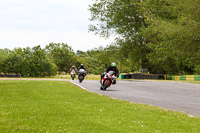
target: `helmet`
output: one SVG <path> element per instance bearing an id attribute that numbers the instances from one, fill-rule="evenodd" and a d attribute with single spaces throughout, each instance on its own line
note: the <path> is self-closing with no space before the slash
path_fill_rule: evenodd
<path id="1" fill-rule="evenodd" d="M 84 67 L 84 65 L 82 63 L 80 66 Z"/>
<path id="2" fill-rule="evenodd" d="M 112 62 L 111 65 L 111 67 L 116 67 L 116 63 L 114 62 Z"/>
<path id="3" fill-rule="evenodd" d="M 72 67 L 73 68 L 75 68 L 74 64 Z"/>

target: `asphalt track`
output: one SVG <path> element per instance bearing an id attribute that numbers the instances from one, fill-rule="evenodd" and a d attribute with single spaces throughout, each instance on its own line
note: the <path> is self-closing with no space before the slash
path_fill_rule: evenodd
<path id="1" fill-rule="evenodd" d="M 100 85 L 99 81 L 91 80 L 85 80 L 81 83 L 78 82 L 78 80 L 71 81 L 71 82 L 89 91 L 109 96 L 113 98 L 125 100 L 135 103 L 148 104 L 148 105 L 157 106 L 164 109 L 177 111 L 188 114 L 188 115 L 193 116 L 199 117 L 200 115 L 200 84 L 195 84 L 178 82 L 158 81 L 147 81 L 143 80 L 125 81 L 117 81 L 117 84 L 112 86 L 105 91 L 100 90 Z"/>
<path id="2" fill-rule="evenodd" d="M 100 94 L 109 96 L 113 98 L 130 101 L 130 102 L 137 103 L 146 104 L 154 106 L 157 106 L 164 109 L 177 111 L 188 114 L 188 115 L 193 116 L 200 117 L 200 84 L 195 84 L 178 82 L 158 81 L 135 80 L 133 81 L 117 81 L 117 84 L 112 86 L 105 91 L 100 90 L 100 85 L 99 81 L 93 80 L 85 80 L 81 83 L 77 82 L 79 81 L 77 80 L 55 79 L 13 79 L 7 78 L 9 79 L 2 78 L 4 79 L 0 79 L 1 80 L 39 80 L 60 81 L 69 81 L 84 89 L 88 91 L 93 92 Z"/>

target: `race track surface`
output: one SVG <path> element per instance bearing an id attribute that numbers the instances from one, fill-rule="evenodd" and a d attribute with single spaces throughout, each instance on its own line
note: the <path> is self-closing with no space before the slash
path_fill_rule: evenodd
<path id="1" fill-rule="evenodd" d="M 117 81 L 117 84 L 112 86 L 105 91 L 100 90 L 100 85 L 99 81 L 91 80 L 85 80 L 81 83 L 78 82 L 78 80 L 73 80 L 71 82 L 89 91 L 94 92 L 112 97 L 113 98 L 121 99 L 123 100 L 127 100 L 134 103 L 138 103 L 151 105 L 160 107 L 169 110 L 173 110 L 188 114 L 188 115 L 200 117 L 200 84 L 195 84 L 178 82 L 156 81 L 146 81 L 142 80 L 128 81 Z"/>

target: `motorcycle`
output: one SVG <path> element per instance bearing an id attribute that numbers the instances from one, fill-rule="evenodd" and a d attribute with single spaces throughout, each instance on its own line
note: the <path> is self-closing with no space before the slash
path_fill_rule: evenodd
<path id="1" fill-rule="evenodd" d="M 84 78 L 86 75 L 86 71 L 84 69 L 80 69 L 78 72 L 78 77 L 80 84 L 84 79 Z"/>
<path id="2" fill-rule="evenodd" d="M 102 80 L 103 80 L 103 82 L 100 88 L 100 90 L 106 90 L 109 86 L 110 88 L 111 84 L 116 84 L 116 81 L 117 77 L 115 75 L 114 71 L 108 71 L 110 72 L 106 73 Z"/>
<path id="3" fill-rule="evenodd" d="M 75 70 L 73 70 L 70 72 L 72 80 L 74 80 L 74 79 L 76 75 Z"/>

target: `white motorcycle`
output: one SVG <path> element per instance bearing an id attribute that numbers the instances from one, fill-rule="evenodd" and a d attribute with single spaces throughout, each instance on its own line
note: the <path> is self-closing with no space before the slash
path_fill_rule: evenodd
<path id="1" fill-rule="evenodd" d="M 72 70 L 70 73 L 72 79 L 73 81 L 76 76 L 76 74 L 75 70 Z"/>
<path id="2" fill-rule="evenodd" d="M 78 72 L 78 77 L 80 84 L 84 79 L 84 78 L 86 75 L 86 71 L 84 69 L 80 69 Z"/>

